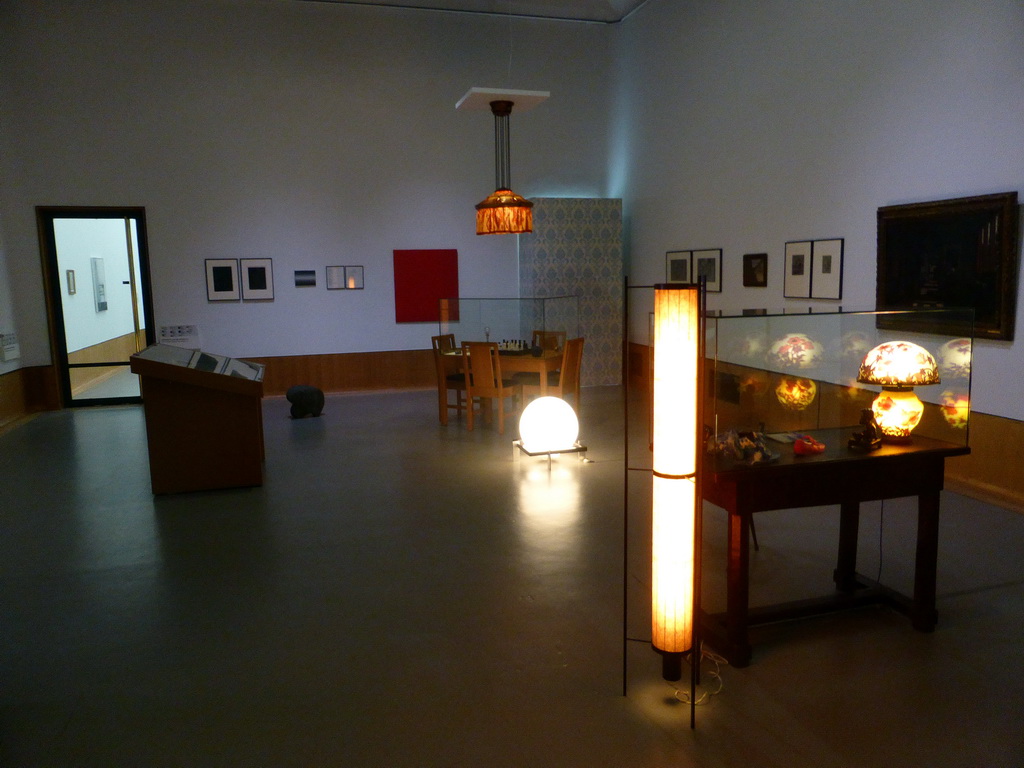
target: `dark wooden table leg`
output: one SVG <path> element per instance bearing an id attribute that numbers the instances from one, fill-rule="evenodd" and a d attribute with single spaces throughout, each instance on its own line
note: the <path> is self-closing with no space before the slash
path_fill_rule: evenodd
<path id="1" fill-rule="evenodd" d="M 748 636 L 749 576 L 749 514 L 730 510 L 728 520 L 727 608 L 726 621 L 727 640 L 730 647 L 726 655 L 730 664 L 736 667 L 744 667 L 749 664 L 751 652 Z"/>
<path id="2" fill-rule="evenodd" d="M 936 582 L 940 496 L 939 489 L 922 492 L 918 497 L 918 522 L 913 603 L 911 615 L 912 624 L 915 629 L 926 632 L 933 631 L 937 623 L 936 598 Z"/>
<path id="3" fill-rule="evenodd" d="M 857 588 L 856 570 L 859 524 L 859 501 L 842 501 L 841 506 L 837 566 L 833 575 L 834 581 L 838 590 L 849 593 Z"/>

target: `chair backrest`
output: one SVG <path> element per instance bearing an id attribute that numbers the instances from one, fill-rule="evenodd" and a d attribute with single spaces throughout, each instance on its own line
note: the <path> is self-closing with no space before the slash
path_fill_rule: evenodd
<path id="1" fill-rule="evenodd" d="M 569 394 L 573 395 L 575 404 L 578 410 L 579 403 L 580 375 L 584 342 L 583 337 L 570 340 L 566 342 L 559 381 L 559 387 L 563 398 Z"/>
<path id="2" fill-rule="evenodd" d="M 495 397 L 500 396 L 501 375 L 500 370 L 500 360 L 497 342 L 463 342 L 462 346 L 463 360 L 463 368 L 466 378 L 466 388 L 471 397 Z"/>
<path id="3" fill-rule="evenodd" d="M 445 334 L 443 335 L 433 336 L 431 337 L 433 348 L 434 350 L 443 352 L 455 349 L 455 338 L 454 334 Z"/>
<path id="4" fill-rule="evenodd" d="M 547 350 L 555 350 L 562 349 L 566 342 L 566 332 L 562 331 L 552 331 L 534 330 L 532 333 L 531 346 L 538 346 L 542 349 Z"/>
<path id="5" fill-rule="evenodd" d="M 459 368 L 460 358 L 454 355 L 444 355 L 443 352 L 455 350 L 455 338 L 453 333 L 431 337 L 436 369 L 439 379 L 443 379 L 450 375 L 457 373 Z"/>

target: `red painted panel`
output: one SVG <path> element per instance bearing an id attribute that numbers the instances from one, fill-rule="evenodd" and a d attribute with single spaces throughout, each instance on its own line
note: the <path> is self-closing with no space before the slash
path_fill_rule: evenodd
<path id="1" fill-rule="evenodd" d="M 440 318 L 440 299 L 459 297 L 458 272 L 458 254 L 456 249 L 425 249 L 421 250 L 394 250 L 394 277 L 396 322 L 438 322 Z"/>

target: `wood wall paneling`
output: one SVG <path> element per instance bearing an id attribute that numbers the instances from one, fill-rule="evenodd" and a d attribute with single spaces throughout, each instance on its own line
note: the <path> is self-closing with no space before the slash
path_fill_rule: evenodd
<path id="1" fill-rule="evenodd" d="M 23 369 L 19 369 L 0 376 L 0 429 L 24 417 L 28 412 L 26 401 Z"/>
<path id="2" fill-rule="evenodd" d="M 283 395 L 292 385 L 305 384 L 318 387 L 326 392 L 396 389 L 422 389 L 436 387 L 436 377 L 431 349 L 275 357 L 255 357 L 245 358 L 265 365 L 263 385 L 265 396 Z"/>
<path id="3" fill-rule="evenodd" d="M 137 346 L 136 334 L 133 332 L 69 353 L 68 358 L 69 364 L 91 363 L 113 361 L 128 362 L 130 356 L 144 347 L 144 335 L 141 348 Z M 82 391 L 118 373 L 119 367 L 104 367 L 102 368 L 87 368 L 73 369 L 72 378 L 72 396 L 77 395 Z"/>

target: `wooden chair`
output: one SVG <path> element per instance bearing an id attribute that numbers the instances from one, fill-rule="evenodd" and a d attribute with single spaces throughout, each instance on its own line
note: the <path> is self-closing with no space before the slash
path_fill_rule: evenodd
<path id="1" fill-rule="evenodd" d="M 474 427 L 474 401 L 479 399 L 485 417 L 489 417 L 491 408 L 490 399 L 496 399 L 498 403 L 498 434 L 504 434 L 505 399 L 509 397 L 515 398 L 517 409 L 521 407 L 522 397 L 522 388 L 518 383 L 502 379 L 498 345 L 493 342 L 463 342 L 462 347 L 464 378 L 467 397 L 467 430 L 472 431 Z"/>
<path id="2" fill-rule="evenodd" d="M 574 406 L 578 415 L 580 410 L 580 374 L 584 343 L 584 338 L 577 338 L 566 341 L 561 370 L 548 374 L 547 394 L 565 399 L 571 394 Z M 537 396 L 541 394 L 539 374 L 526 372 L 515 374 L 514 380 L 523 386 L 524 395 Z"/>
<path id="3" fill-rule="evenodd" d="M 466 408 L 464 399 L 465 389 L 465 379 L 459 368 L 463 358 L 456 355 L 444 355 L 443 352 L 456 350 L 455 344 L 454 333 L 431 337 L 436 370 L 438 394 L 439 420 L 442 425 L 448 425 L 448 411 L 454 408 L 459 416 Z M 449 401 L 449 391 L 455 391 L 456 396 L 455 404 Z"/>
<path id="4" fill-rule="evenodd" d="M 558 331 L 551 331 L 536 330 L 532 331 L 531 347 L 539 346 L 543 350 L 558 350 L 564 348 L 566 341 L 566 332 Z"/>

